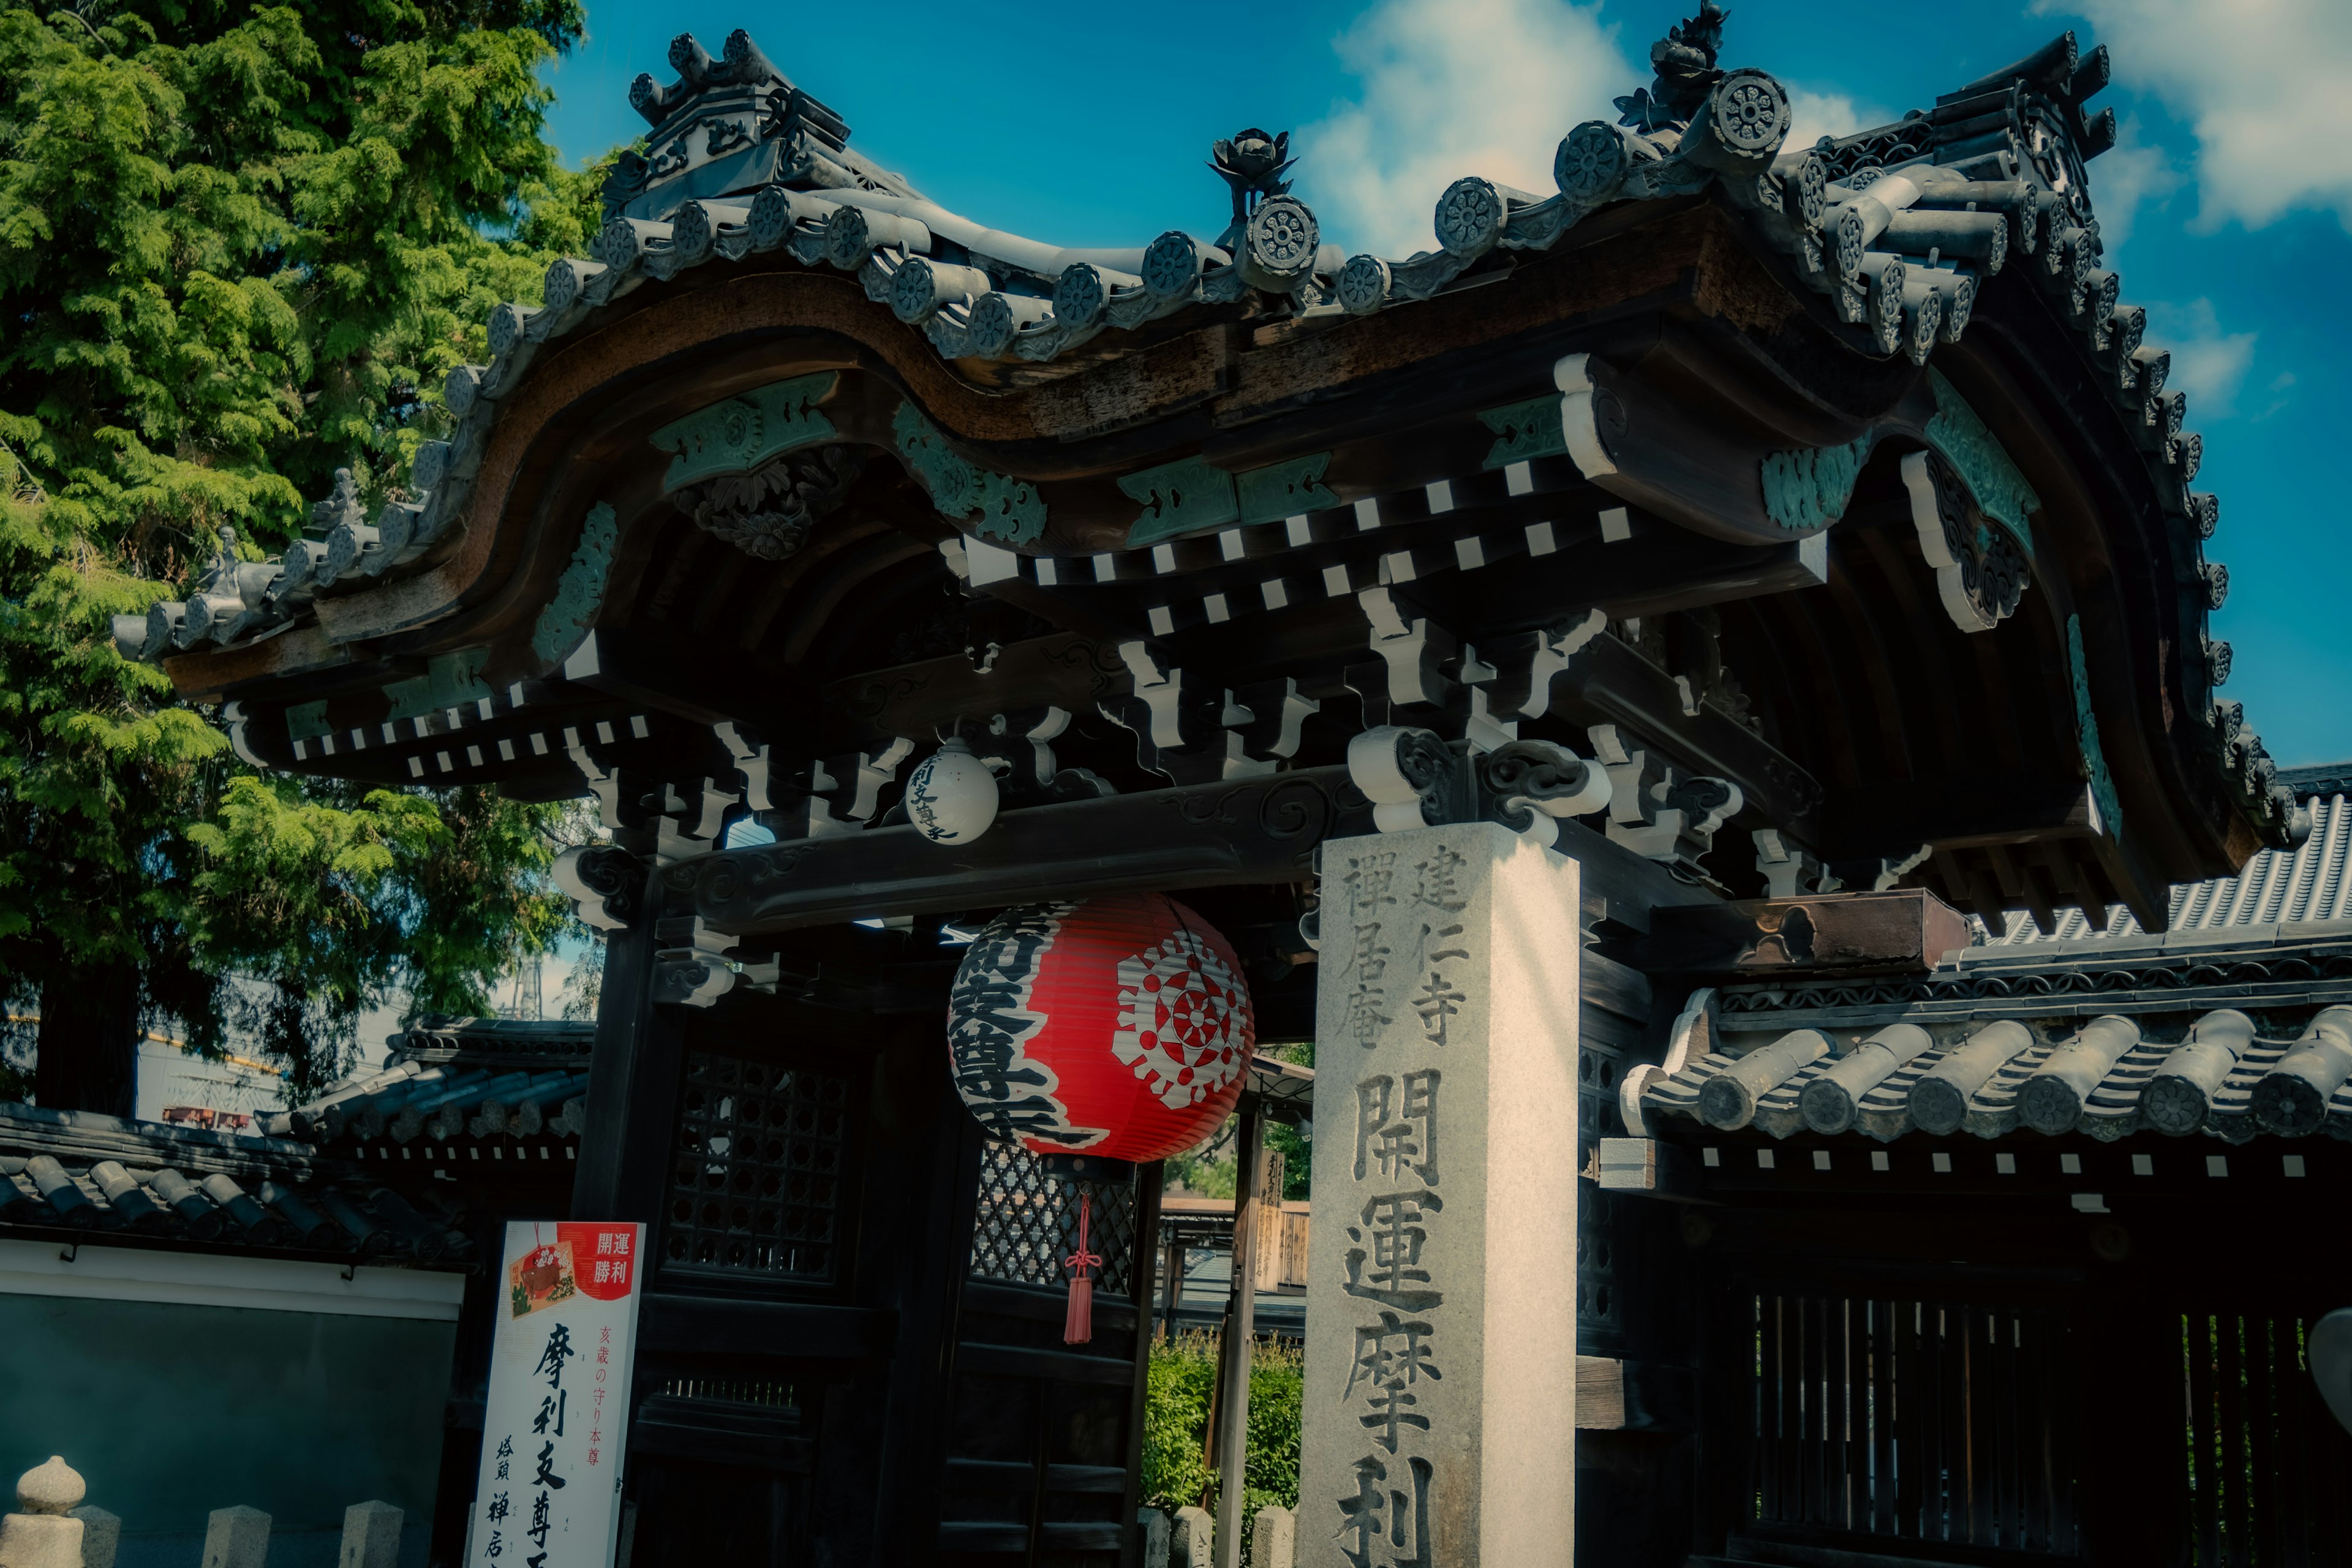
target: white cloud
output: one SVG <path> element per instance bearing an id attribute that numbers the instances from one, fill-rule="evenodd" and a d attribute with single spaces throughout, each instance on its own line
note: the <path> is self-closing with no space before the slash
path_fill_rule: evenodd
<path id="1" fill-rule="evenodd" d="M 2225 333 L 2210 300 L 2200 297 L 2185 306 L 2151 304 L 2146 340 L 2171 354 L 2167 387 L 2187 393 L 2191 421 L 2226 417 L 2235 413 L 2237 395 L 2251 366 L 2258 335 L 2255 331 Z"/>
<path id="2" fill-rule="evenodd" d="M 1895 115 L 1860 102 L 1849 94 L 1789 88 L 1793 124 L 1785 145 L 1791 149 L 1808 147 L 1824 136 L 1841 138 L 1895 121 Z"/>
<path id="3" fill-rule="evenodd" d="M 2197 135 L 2200 222 L 2211 227 L 2232 220 L 2257 228 L 2296 208 L 2329 210 L 2352 229 L 2352 5 L 2331 0 L 2040 0 L 2041 12 L 2075 12 L 2092 19 L 2113 53 L 2117 79 L 2156 93 L 2190 125 Z M 2104 158 L 2091 167 L 2095 191 L 2105 169 Z"/>
<path id="4" fill-rule="evenodd" d="M 1473 174 L 1542 195 L 1555 189 L 1551 164 L 1559 140 L 1582 120 L 1616 117 L 1611 101 L 1650 78 L 1619 47 L 1617 27 L 1600 21 L 1600 6 L 1551 0 L 1382 0 L 1334 41 L 1342 63 L 1362 84 L 1359 97 L 1298 133 L 1305 189 L 1331 242 L 1397 257 L 1433 247 L 1433 214 L 1439 196 L 1454 180 Z"/>
<path id="5" fill-rule="evenodd" d="M 2117 144 L 2087 167 L 2091 194 L 2109 267 L 2117 265 L 2116 253 L 2131 235 L 2139 207 L 2149 203 L 2161 207 L 2181 184 L 2181 175 L 2160 149 L 2145 140 L 2137 115 L 2121 119 Z"/>

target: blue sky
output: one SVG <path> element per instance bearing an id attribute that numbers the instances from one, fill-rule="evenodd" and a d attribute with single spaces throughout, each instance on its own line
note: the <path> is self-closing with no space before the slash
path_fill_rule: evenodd
<path id="1" fill-rule="evenodd" d="M 590 0 L 588 41 L 552 70 L 554 140 L 574 163 L 643 132 L 625 90 L 640 69 L 668 81 L 667 40 L 690 30 L 714 52 L 740 26 L 793 80 L 843 113 L 858 145 L 951 210 L 1058 245 L 1139 245 L 1170 226 L 1213 232 L 1224 222 L 1224 188 L 1202 164 L 1210 141 L 1250 124 L 1294 132 L 1297 190 L 1339 244 L 1398 255 L 1429 245 L 1431 208 L 1451 178 L 1476 173 L 1541 193 L 1559 136 L 1648 77 L 1647 47 L 1696 0 L 1293 0 L 1282 5 L 1172 13 L 1022 5 L 763 7 L 692 0 Z M 2216 624 L 2236 650 L 2231 696 L 2284 765 L 2352 759 L 2352 554 L 2326 420 L 2352 331 L 2352 6 L 2340 0 L 2081 0 L 2077 5 L 1996 4 L 1861 7 L 1804 0 L 1732 0 L 1725 63 L 1769 69 L 1796 94 L 1800 139 L 1877 123 L 2023 55 L 2066 26 L 2112 49 L 2124 143 L 2091 166 L 2093 193 L 2127 300 L 2147 306 L 2206 445 L 2200 486 L 2221 497 L 2213 555 L 2230 567 L 2231 595 Z"/>

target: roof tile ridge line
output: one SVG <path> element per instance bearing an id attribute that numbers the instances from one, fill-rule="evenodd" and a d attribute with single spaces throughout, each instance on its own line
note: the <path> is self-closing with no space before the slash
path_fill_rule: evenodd
<path id="1" fill-rule="evenodd" d="M 2293 851 L 2293 864 L 2275 919 L 2282 921 L 2299 921 L 2307 918 L 2321 878 L 2325 855 L 2320 816 L 2315 812 L 2311 836 Z"/>
<path id="2" fill-rule="evenodd" d="M 2210 879 L 2186 886 L 2184 899 L 2169 923 L 2169 929 L 2176 931 L 2198 929 L 2203 924 L 2203 914 L 2214 898 L 2218 887 L 2224 881 L 2235 879 Z"/>
<path id="3" fill-rule="evenodd" d="M 2312 809 L 2316 815 L 2310 839 L 2305 839 L 2305 847 L 2319 843 L 2319 872 L 2311 899 L 2323 912 L 2315 920 L 2345 920 L 2345 859 L 2352 850 L 2352 812 L 2345 808 L 2345 796 L 2339 795 L 2332 799 L 2312 799 Z"/>
<path id="4" fill-rule="evenodd" d="M 2272 851 L 2264 850 L 2251 858 L 2223 892 L 2219 916 L 2213 922 L 2217 927 L 2256 923 L 2251 917 L 2258 914 L 2262 906 L 2268 868 L 2262 863 Z"/>

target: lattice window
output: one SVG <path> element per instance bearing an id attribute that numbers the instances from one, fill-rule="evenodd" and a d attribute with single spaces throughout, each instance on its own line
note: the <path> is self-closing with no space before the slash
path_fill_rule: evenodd
<path id="1" fill-rule="evenodd" d="M 836 1279 L 839 1254 L 840 1188 L 845 1161 L 849 1084 L 844 1078 L 708 1052 L 688 1052 L 681 1101 L 663 1258 L 667 1269 L 750 1274 L 794 1284 L 825 1284 Z"/>
<path id="2" fill-rule="evenodd" d="M 2347 1521 L 2338 1489 L 2352 1462 L 2352 1438 L 2332 1419 L 2313 1376 L 2307 1357 L 2311 1321 L 2293 1315 L 2194 1311 L 2180 1319 L 2183 1370 L 2185 1403 L 2189 1416 L 2184 1469 L 2156 1483 L 2184 1494 L 2189 1531 L 2187 1561 L 2200 1568 L 2269 1568 L 2273 1565 L 2352 1562 L 2352 1521 Z"/>
<path id="3" fill-rule="evenodd" d="M 972 1277 L 1037 1285 L 1066 1285 L 1069 1276 L 1062 1261 L 1076 1250 L 1080 1207 L 1078 1184 L 1045 1173 L 1039 1157 L 1016 1145 L 990 1142 L 983 1145 L 971 1267 Z M 1129 1184 L 1087 1184 L 1094 1198 L 1089 1231 L 1089 1247 L 1106 1259 L 1097 1277 L 1097 1292 L 1124 1297 L 1129 1292 L 1137 1220 L 1137 1193 Z"/>
<path id="4" fill-rule="evenodd" d="M 2077 1476 L 2084 1454 L 2069 1373 L 2077 1354 L 2058 1311 L 1932 1301 L 1759 1292 L 1736 1298 L 1725 1363 L 1753 1365 L 1733 1443 L 1746 1446 L 1748 1475 L 1735 1489 L 1759 1522 L 2060 1556 L 2079 1552 Z"/>

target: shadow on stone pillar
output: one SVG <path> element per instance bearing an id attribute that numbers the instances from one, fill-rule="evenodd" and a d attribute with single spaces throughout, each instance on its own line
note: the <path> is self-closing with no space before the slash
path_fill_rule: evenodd
<path id="1" fill-rule="evenodd" d="M 1294 1568 L 1296 1557 L 1296 1521 L 1291 1510 L 1271 1505 L 1259 1510 L 1253 1521 L 1251 1568 Z"/>
<path id="2" fill-rule="evenodd" d="M 1175 1516 L 1169 1568 L 1213 1568 L 1215 1520 L 1209 1510 L 1194 1506 L 1178 1509 Z"/>
<path id="3" fill-rule="evenodd" d="M 269 1514 L 247 1506 L 240 1505 L 215 1510 L 209 1516 L 200 1568 L 265 1568 L 272 1520 Z"/>
<path id="4" fill-rule="evenodd" d="M 379 1500 L 351 1505 L 346 1510 L 337 1568 L 397 1568 L 400 1538 L 404 1521 L 403 1510 Z"/>
<path id="5" fill-rule="evenodd" d="M 86 1505 L 69 1510 L 69 1516 L 81 1521 L 83 1526 L 81 1568 L 112 1568 L 119 1549 L 121 1529 L 120 1518 L 105 1509 Z"/>
<path id="6" fill-rule="evenodd" d="M 1140 1568 L 1171 1568 L 1171 1528 L 1168 1514 L 1154 1507 L 1139 1510 L 1138 1526 L 1140 1538 Z"/>

